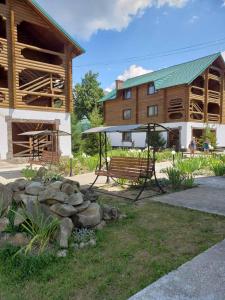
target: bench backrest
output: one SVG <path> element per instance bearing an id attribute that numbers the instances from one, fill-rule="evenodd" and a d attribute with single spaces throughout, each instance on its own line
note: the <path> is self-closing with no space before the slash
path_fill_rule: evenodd
<path id="1" fill-rule="evenodd" d="M 113 173 L 122 173 L 126 172 L 128 174 L 132 174 L 130 175 L 135 176 L 139 177 L 142 174 L 152 173 L 154 165 L 152 160 L 150 160 L 148 169 L 148 162 L 147 158 L 124 157 L 123 157 L 112 157 L 110 161 L 109 167 L 109 171 Z"/>

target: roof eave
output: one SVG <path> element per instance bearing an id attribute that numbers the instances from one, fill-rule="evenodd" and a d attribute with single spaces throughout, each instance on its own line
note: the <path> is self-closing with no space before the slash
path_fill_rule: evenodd
<path id="1" fill-rule="evenodd" d="M 74 55 L 72 56 L 78 56 L 85 53 L 86 52 L 84 48 L 76 41 L 71 37 L 70 37 L 68 33 L 64 31 L 62 27 L 43 9 L 37 2 L 36 0 L 26 0 L 29 5 L 43 18 L 44 18 L 49 25 L 54 27 L 71 45 L 72 43 L 73 48 L 74 48 L 72 52 L 73 52 Z"/>

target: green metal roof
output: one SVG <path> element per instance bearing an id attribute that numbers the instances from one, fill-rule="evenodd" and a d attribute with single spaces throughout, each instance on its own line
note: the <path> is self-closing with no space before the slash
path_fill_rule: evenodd
<path id="1" fill-rule="evenodd" d="M 35 6 L 52 24 L 60 31 L 61 31 L 66 38 L 77 48 L 79 48 L 79 49 L 81 53 L 85 53 L 84 47 L 83 49 L 80 44 L 71 37 L 72 36 L 68 34 L 54 19 L 39 5 L 36 0 L 28 0 L 28 2 L 29 2 Z"/>
<path id="2" fill-rule="evenodd" d="M 158 90 L 174 86 L 185 84 L 189 84 L 196 78 L 203 73 L 205 69 L 209 66 L 222 54 L 217 53 L 188 62 L 166 68 L 156 71 L 139 76 L 131 78 L 125 81 L 122 86 L 122 89 L 130 88 L 136 86 L 150 82 L 154 82 L 156 90 Z M 109 93 L 99 100 L 99 102 L 102 102 L 110 100 L 116 99 L 116 94 L 117 90 L 115 89 Z"/>

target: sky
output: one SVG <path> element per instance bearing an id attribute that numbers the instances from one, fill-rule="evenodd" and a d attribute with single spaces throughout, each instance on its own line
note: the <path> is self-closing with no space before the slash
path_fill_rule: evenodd
<path id="1" fill-rule="evenodd" d="M 90 70 L 99 74 L 99 79 L 104 90 L 109 91 L 113 88 L 116 79 L 123 80 L 162 68 L 194 59 L 217 52 L 222 51 L 225 59 L 225 0 L 63 0 L 54 0 L 54 5 L 52 0 L 37 0 L 40 5 L 86 50 L 85 54 L 74 59 L 73 64 L 73 81 L 75 85 Z"/>

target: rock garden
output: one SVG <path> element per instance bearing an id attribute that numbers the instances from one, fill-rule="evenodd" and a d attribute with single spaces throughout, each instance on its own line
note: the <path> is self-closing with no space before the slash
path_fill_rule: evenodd
<path id="1" fill-rule="evenodd" d="M 107 221 L 118 219 L 124 217 L 117 208 L 106 205 L 100 205 L 98 202 L 98 196 L 93 191 L 81 190 L 79 182 L 74 181 L 57 176 L 54 178 L 47 177 L 48 169 L 41 167 L 32 180 L 27 180 L 22 178 L 6 185 L 0 185 L 0 247 L 7 245 L 11 245 L 20 247 L 20 251 L 27 253 L 43 253 L 46 249 L 50 249 L 55 252 L 57 256 L 66 256 L 69 248 L 77 249 L 89 246 L 95 246 L 96 242 L 95 234 L 95 230 L 100 230 L 105 226 Z"/>

